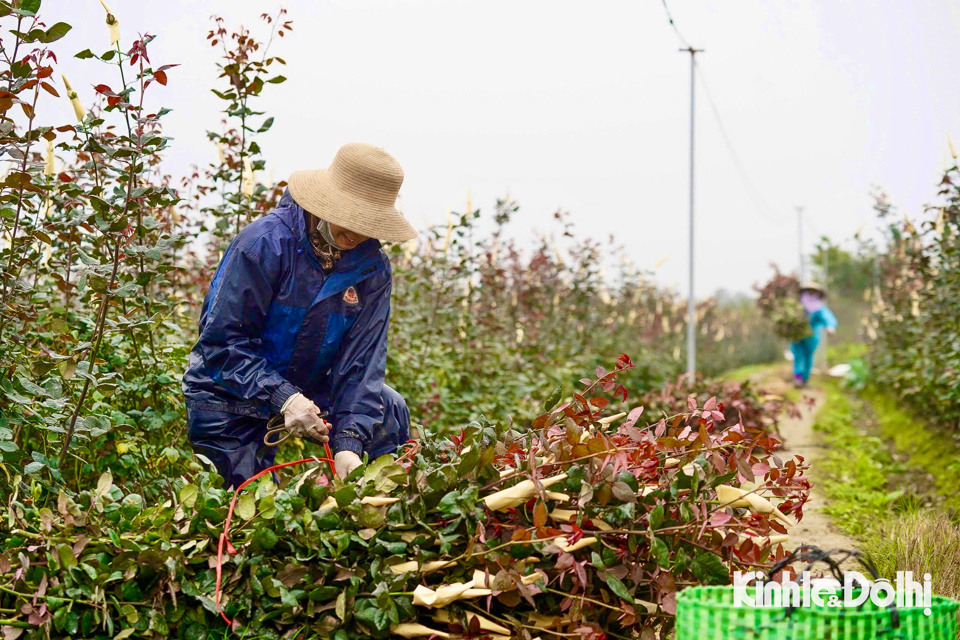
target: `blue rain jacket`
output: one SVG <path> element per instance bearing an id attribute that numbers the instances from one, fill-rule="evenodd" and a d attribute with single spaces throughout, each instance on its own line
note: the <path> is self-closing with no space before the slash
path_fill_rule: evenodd
<path id="1" fill-rule="evenodd" d="M 334 452 L 349 450 L 361 455 L 385 417 L 381 396 L 384 381 L 391 288 L 391 265 L 379 242 L 372 239 L 345 253 L 329 273 L 324 274 L 307 237 L 305 213 L 286 191 L 275 211 L 245 227 L 228 247 L 213 278 L 201 310 L 199 339 L 190 354 L 182 386 L 189 408 L 268 418 L 278 412 L 285 401 L 298 390 L 328 411 L 333 427 L 330 440 Z"/>

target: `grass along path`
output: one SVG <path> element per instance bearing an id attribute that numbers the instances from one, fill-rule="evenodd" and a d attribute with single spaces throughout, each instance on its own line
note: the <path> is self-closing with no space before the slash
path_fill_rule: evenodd
<path id="1" fill-rule="evenodd" d="M 834 380 L 825 384 L 826 403 L 817 417 L 815 426 L 829 449 L 814 477 L 820 478 L 829 501 L 825 512 L 844 532 L 858 539 L 860 547 L 876 564 L 881 576 L 893 579 L 896 571 L 913 571 L 914 575 L 931 574 L 934 593 L 955 598 L 960 597 L 960 527 L 953 505 L 957 504 L 957 445 L 953 438 L 927 427 L 920 421 L 899 409 L 896 402 L 875 390 L 859 394 L 843 388 Z"/>
<path id="2" fill-rule="evenodd" d="M 855 540 L 834 524 L 827 510 L 827 500 L 819 473 L 820 464 L 827 452 L 820 436 L 814 429 L 816 418 L 827 400 L 827 393 L 815 385 L 801 391 L 794 389 L 789 368 L 783 365 L 745 368 L 734 372 L 731 377 L 741 380 L 748 379 L 769 393 L 783 396 L 797 403 L 801 414 L 799 418 L 785 417 L 781 420 L 779 428 L 785 447 L 780 453 L 782 459 L 787 459 L 796 455 L 811 463 L 810 474 L 813 480 L 813 489 L 810 501 L 805 505 L 802 520 L 790 530 L 791 541 L 785 547 L 793 549 L 803 544 L 811 544 L 826 549 L 837 548 L 852 549 L 859 548 Z"/>

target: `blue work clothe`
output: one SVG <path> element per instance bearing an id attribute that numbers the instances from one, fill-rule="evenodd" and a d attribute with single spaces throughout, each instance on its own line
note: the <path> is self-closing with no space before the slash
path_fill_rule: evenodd
<path id="1" fill-rule="evenodd" d="M 333 427 L 329 438 L 334 452 L 348 450 L 358 454 L 383 455 L 407 439 L 410 417 L 402 397 L 384 384 L 392 275 L 389 261 L 379 242 L 371 239 L 346 252 L 328 273 L 323 271 L 308 238 L 307 214 L 286 192 L 275 210 L 244 228 L 228 247 L 214 276 L 200 312 L 200 337 L 190 354 L 182 386 L 187 401 L 189 437 L 195 448 L 214 461 L 230 485 L 269 465 L 273 452 L 260 452 L 266 422 L 292 394 L 300 392 L 327 411 Z"/>
<path id="2" fill-rule="evenodd" d="M 791 344 L 791 349 L 794 359 L 794 375 L 804 382 L 809 380 L 813 365 L 814 355 L 825 329 L 837 327 L 837 321 L 834 315 L 824 304 L 816 311 L 807 313 L 811 325 L 812 335 Z"/>

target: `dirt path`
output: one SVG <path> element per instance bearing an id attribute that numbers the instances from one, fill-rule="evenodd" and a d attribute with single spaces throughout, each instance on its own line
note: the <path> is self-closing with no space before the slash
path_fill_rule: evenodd
<path id="1" fill-rule="evenodd" d="M 847 549 L 856 549 L 858 544 L 833 525 L 828 515 L 822 510 L 826 500 L 818 484 L 817 461 L 825 453 L 821 437 L 813 429 L 816 413 L 825 401 L 826 393 L 814 385 L 802 391 L 803 400 L 812 399 L 812 405 L 804 400 L 800 404 L 801 418 L 784 418 L 779 426 L 785 447 L 779 454 L 782 459 L 787 459 L 795 455 L 803 456 L 804 460 L 811 463 L 809 474 L 813 481 L 813 491 L 810 500 L 804 507 L 802 520 L 790 532 L 791 540 L 787 546 L 792 549 L 805 543 L 812 544 L 824 549 L 840 548 Z M 791 388 L 787 369 L 776 368 L 768 371 L 753 380 L 767 392 L 782 395 Z"/>

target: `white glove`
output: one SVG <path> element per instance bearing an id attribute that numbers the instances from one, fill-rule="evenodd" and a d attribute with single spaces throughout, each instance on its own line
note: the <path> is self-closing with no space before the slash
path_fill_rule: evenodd
<path id="1" fill-rule="evenodd" d="M 311 401 L 300 393 L 295 393 L 285 402 L 281 410 L 283 415 L 286 429 L 298 437 L 308 437 L 321 442 L 327 442 L 330 424 L 321 418 L 321 410 Z"/>
<path id="2" fill-rule="evenodd" d="M 358 455 L 351 451 L 342 451 L 335 454 L 334 458 L 334 462 L 337 476 L 342 480 L 349 476 L 354 470 L 360 466 L 362 461 Z"/>

